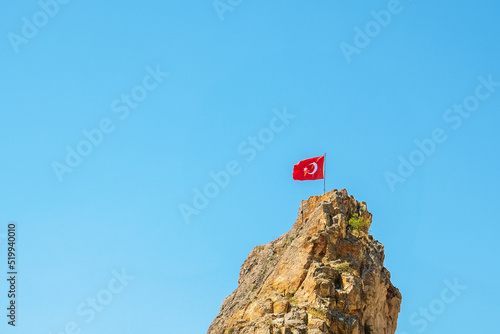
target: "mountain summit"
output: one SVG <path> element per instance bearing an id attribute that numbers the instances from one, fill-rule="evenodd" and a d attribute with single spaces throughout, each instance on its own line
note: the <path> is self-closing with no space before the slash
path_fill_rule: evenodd
<path id="1" fill-rule="evenodd" d="M 254 247 L 241 267 L 238 288 L 223 301 L 220 312 L 209 328 L 207 334 L 321 334 L 395 334 L 402 296 L 399 291 L 390 281 L 390 272 L 383 266 L 384 256 L 384 246 L 367 233 L 373 216 L 367 210 L 366 203 L 357 201 L 344 189 L 332 191 L 320 196 L 314 196 L 301 203 L 298 216 L 292 229 L 267 245 Z"/>

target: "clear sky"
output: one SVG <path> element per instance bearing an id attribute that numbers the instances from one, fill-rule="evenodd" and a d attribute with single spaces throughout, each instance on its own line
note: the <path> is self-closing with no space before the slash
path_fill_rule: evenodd
<path id="1" fill-rule="evenodd" d="M 374 216 L 371 233 L 386 246 L 386 266 L 404 296 L 397 334 L 497 332 L 494 319 L 498 310 L 498 217 L 500 93 L 500 48 L 498 42 L 500 4 L 492 0 L 466 1 L 245 1 L 169 1 L 129 2 L 31 0 L 23 2 L 1 2 L 0 12 L 1 169 L 0 184 L 0 276 L 7 277 L 7 223 L 17 222 L 16 329 L 7 324 L 8 288 L 6 278 L 0 283 L 2 333 L 151 333 L 204 334 L 226 296 L 236 288 L 240 266 L 254 246 L 268 243 L 291 228 L 301 200 L 323 192 L 323 181 L 292 182 L 293 163 L 326 153 L 326 190 L 346 188 L 357 200 L 366 201 Z"/>

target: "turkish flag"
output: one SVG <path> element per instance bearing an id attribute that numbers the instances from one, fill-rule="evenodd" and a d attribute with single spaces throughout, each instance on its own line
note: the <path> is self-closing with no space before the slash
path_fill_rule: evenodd
<path id="1" fill-rule="evenodd" d="M 301 181 L 308 180 L 315 180 L 324 178 L 324 162 L 325 156 L 318 157 L 303 160 L 298 163 L 294 165 L 293 174 L 293 179 Z"/>

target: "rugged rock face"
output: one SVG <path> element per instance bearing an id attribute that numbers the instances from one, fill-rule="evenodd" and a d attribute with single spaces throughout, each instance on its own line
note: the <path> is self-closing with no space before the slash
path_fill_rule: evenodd
<path id="1" fill-rule="evenodd" d="M 369 224 L 355 231 L 347 222 L 356 214 L 371 221 L 372 215 L 367 210 L 366 203 L 357 201 L 344 190 L 334 190 L 321 196 L 314 196 L 302 202 L 297 219 L 292 230 L 266 245 L 255 247 L 241 267 L 238 288 L 224 300 L 219 314 L 209 328 L 208 334 L 245 334 L 249 333 L 266 334 L 369 334 L 395 334 L 402 297 L 398 289 L 391 284 L 389 271 L 383 266 L 384 256 L 384 246 L 368 234 Z"/>

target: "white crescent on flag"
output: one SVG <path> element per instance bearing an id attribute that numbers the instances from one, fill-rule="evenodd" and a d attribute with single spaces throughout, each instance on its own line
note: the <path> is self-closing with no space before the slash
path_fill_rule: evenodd
<path id="1" fill-rule="evenodd" d="M 318 166 L 316 162 L 312 162 L 314 163 L 309 164 L 309 166 L 312 165 L 314 166 L 314 170 L 312 172 L 308 172 L 307 174 L 312 175 L 316 173 L 318 169 Z M 309 170 L 308 166 L 305 171 L 308 171 Z"/>

